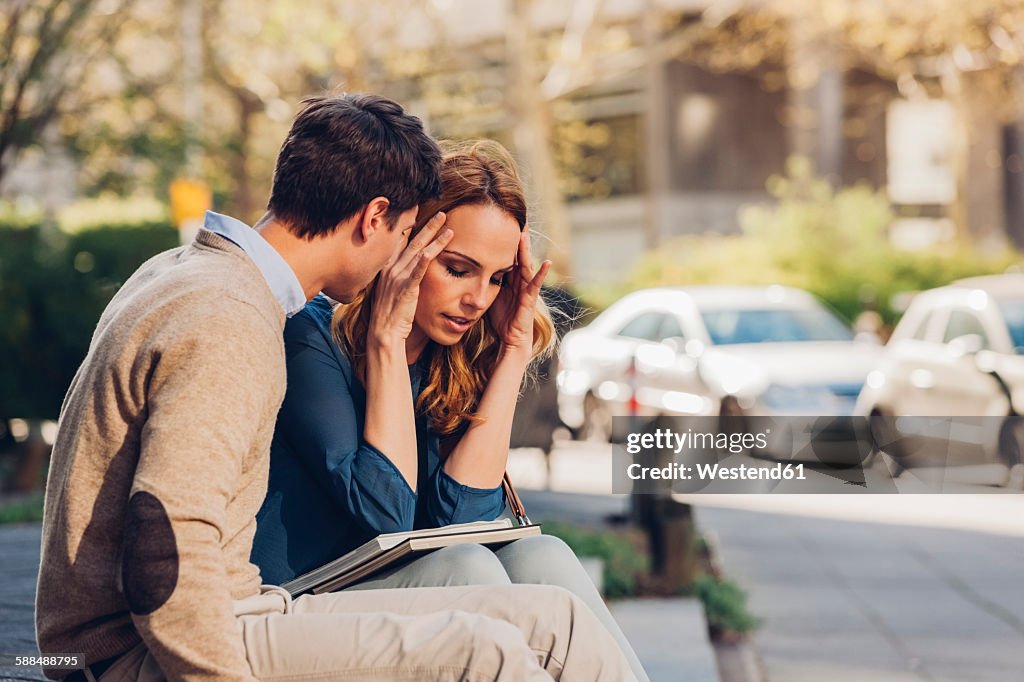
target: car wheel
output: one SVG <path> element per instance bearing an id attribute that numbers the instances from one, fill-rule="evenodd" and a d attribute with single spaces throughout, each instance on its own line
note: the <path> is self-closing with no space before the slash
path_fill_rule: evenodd
<path id="1" fill-rule="evenodd" d="M 719 414 L 719 433 L 728 434 L 731 440 L 732 434 L 746 434 L 749 429 L 748 419 L 743 409 L 735 397 L 731 396 L 726 396 L 721 402 Z M 748 448 L 743 448 L 742 452 L 733 454 L 740 454 L 750 456 L 757 454 Z"/>
<path id="2" fill-rule="evenodd" d="M 879 451 L 872 447 L 871 451 L 867 455 L 863 460 L 861 465 L 863 469 L 869 469 L 874 466 L 878 458 Z"/>
<path id="3" fill-rule="evenodd" d="M 876 407 L 870 412 L 868 430 L 871 442 L 871 452 L 866 459 L 864 466 L 866 468 L 878 462 L 887 467 L 891 478 L 896 479 L 907 469 L 900 460 L 904 454 L 900 448 L 893 417 L 886 415 Z"/>
<path id="4" fill-rule="evenodd" d="M 585 441 L 607 443 L 611 441 L 612 429 L 612 416 L 605 403 L 589 392 L 584 398 L 584 422 L 580 430 L 580 439 Z"/>
<path id="5" fill-rule="evenodd" d="M 1004 422 L 1000 430 L 998 441 L 999 459 L 1007 468 L 1007 476 L 1003 484 L 1009 487 L 1020 488 L 1024 485 L 1024 419 L 1014 416 L 1010 416 Z"/>

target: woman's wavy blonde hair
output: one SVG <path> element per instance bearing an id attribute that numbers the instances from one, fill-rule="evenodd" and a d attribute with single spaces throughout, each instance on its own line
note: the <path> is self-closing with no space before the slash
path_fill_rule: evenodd
<path id="1" fill-rule="evenodd" d="M 427 415 L 434 430 L 442 435 L 450 435 L 466 422 L 477 423 L 483 420 L 474 413 L 487 381 L 495 369 L 500 348 L 500 340 L 490 323 L 488 315 L 484 315 L 455 345 L 432 348 L 425 383 L 416 404 L 416 410 Z M 469 205 L 493 205 L 513 216 L 522 231 L 527 221 L 526 199 L 514 159 L 502 145 L 489 139 L 458 143 L 444 142 L 441 147 L 445 152 L 441 168 L 442 193 L 440 198 L 420 206 L 413 234 L 419 231 L 437 211 L 449 212 L 458 207 Z M 350 303 L 337 305 L 332 318 L 332 333 L 352 362 L 357 375 L 365 382 L 366 346 L 373 298 L 377 283 L 376 279 Z M 532 362 L 526 379 L 535 378 L 535 364 L 551 354 L 555 341 L 555 332 L 550 313 L 542 298 L 538 300 L 534 316 Z"/>

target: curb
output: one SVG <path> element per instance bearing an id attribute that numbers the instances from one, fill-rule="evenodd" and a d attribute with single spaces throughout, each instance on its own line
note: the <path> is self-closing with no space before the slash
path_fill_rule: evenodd
<path id="1" fill-rule="evenodd" d="M 768 682 L 764 666 L 757 651 L 752 635 L 735 642 L 711 641 L 721 682 Z M 725 575 L 720 557 L 717 535 L 713 530 L 706 531 L 697 528 L 707 548 L 709 562 L 714 573 L 719 576 Z"/>

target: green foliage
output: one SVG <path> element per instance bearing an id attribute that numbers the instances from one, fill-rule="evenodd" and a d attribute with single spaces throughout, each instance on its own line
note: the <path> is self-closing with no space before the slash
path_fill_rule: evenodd
<path id="1" fill-rule="evenodd" d="M 907 252 L 891 245 L 886 234 L 893 217 L 885 194 L 862 185 L 836 190 L 814 175 L 808 162 L 797 158 L 789 160 L 787 175 L 770 178 L 767 189 L 778 199 L 774 206 L 746 206 L 739 215 L 743 236 L 686 236 L 673 241 L 642 260 L 625 284 L 628 290 L 654 286 L 709 284 L 787 285 L 808 289 L 851 321 L 865 307 L 875 307 L 889 323 L 898 315 L 889 302 L 895 294 L 940 286 L 962 277 L 1006 271 L 1020 256 L 1012 252 L 983 255 L 973 245 L 959 241 L 928 252 Z"/>
<path id="2" fill-rule="evenodd" d="M 717 578 L 707 574 L 702 574 L 694 581 L 694 592 L 703 604 L 710 629 L 714 632 L 723 633 L 729 632 L 742 634 L 750 631 L 758 626 L 758 619 L 748 612 L 746 604 L 746 593 L 735 583 L 729 580 Z"/>
<path id="3" fill-rule="evenodd" d="M 57 221 L 61 231 L 71 234 L 97 228 L 140 228 L 167 225 L 170 219 L 166 204 L 153 197 L 120 197 L 110 195 L 78 200 L 60 210 Z"/>
<path id="4" fill-rule="evenodd" d="M 6 504 L 0 505 L 0 525 L 6 524 L 38 522 L 42 520 L 43 512 L 43 498 L 42 494 L 35 494 L 25 499 L 11 502 Z"/>
<path id="5" fill-rule="evenodd" d="M 0 326 L 0 415 L 8 417 L 53 418 L 57 416 L 63 396 L 86 352 L 96 323 L 103 309 L 124 280 L 147 258 L 178 243 L 177 231 L 167 223 L 120 227 L 92 227 L 70 235 L 36 225 L 0 225 L 0 307 L 4 312 L 4 324 Z"/>
<path id="6" fill-rule="evenodd" d="M 604 581 L 605 595 L 609 598 L 619 598 L 631 596 L 637 592 L 638 580 L 648 569 L 646 555 L 638 551 L 632 542 L 620 534 L 609 531 L 586 530 L 570 523 L 545 521 L 542 525 L 545 534 L 561 538 L 579 557 L 598 557 L 604 562 Z"/>

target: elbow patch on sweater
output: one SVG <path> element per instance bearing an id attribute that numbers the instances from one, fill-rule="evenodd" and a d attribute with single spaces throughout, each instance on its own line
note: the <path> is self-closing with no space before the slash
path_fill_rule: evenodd
<path id="1" fill-rule="evenodd" d="M 149 615 L 166 603 L 177 585 L 180 559 L 173 529 L 165 507 L 158 498 L 148 492 L 138 492 L 131 497 L 128 506 L 122 562 L 122 576 L 125 595 L 131 612 L 136 615 Z"/>

